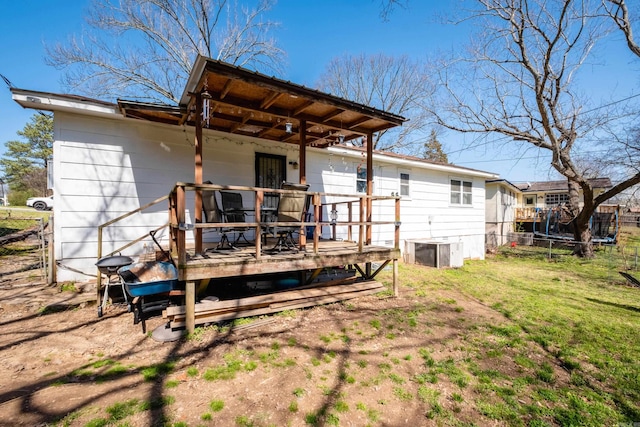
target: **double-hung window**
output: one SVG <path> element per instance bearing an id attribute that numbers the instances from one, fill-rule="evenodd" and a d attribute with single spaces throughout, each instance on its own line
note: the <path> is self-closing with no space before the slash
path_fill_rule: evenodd
<path id="1" fill-rule="evenodd" d="M 472 205 L 472 182 L 459 179 L 450 179 L 450 187 L 451 191 L 450 196 L 450 203 L 453 205 L 459 205 L 468 206 Z"/>
<path id="2" fill-rule="evenodd" d="M 411 196 L 410 195 L 410 174 L 407 172 L 400 172 L 399 176 L 400 180 L 400 185 L 399 192 L 400 196 L 407 197 Z"/>

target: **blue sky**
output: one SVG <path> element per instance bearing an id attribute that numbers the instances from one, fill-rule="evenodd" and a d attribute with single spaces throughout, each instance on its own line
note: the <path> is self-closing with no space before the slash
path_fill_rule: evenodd
<path id="1" fill-rule="evenodd" d="M 344 54 L 379 53 L 425 58 L 441 50 L 454 49 L 467 41 L 468 36 L 462 27 L 439 25 L 436 17 L 456 5 L 456 1 L 426 1 L 410 0 L 408 9 L 395 9 L 388 22 L 380 21 L 380 0 L 279 0 L 269 15 L 269 19 L 280 22 L 281 26 L 275 34 L 281 46 L 287 53 L 287 73 L 282 77 L 296 83 L 313 87 L 330 59 Z M 0 57 L 0 73 L 7 77 L 16 87 L 49 92 L 62 92 L 59 82 L 60 73 L 44 63 L 44 44 L 65 40 L 67 36 L 81 29 L 88 0 L 0 0 L 2 11 L 0 18 L 0 44 L 3 48 Z M 463 148 L 465 141 L 461 136 L 449 133 L 440 137 L 451 162 L 459 165 L 497 173 L 514 182 L 549 179 L 547 159 L 535 159 L 535 152 L 523 153 L 520 160 L 506 149 L 485 145 L 471 151 Z M 601 50 L 583 78 L 585 92 L 594 98 L 620 99 L 638 92 L 638 62 L 633 62 L 622 42 Z M 4 151 L 4 142 L 18 138 L 16 131 L 21 130 L 35 111 L 23 109 L 13 101 L 4 83 L 0 81 L 0 156 Z"/>

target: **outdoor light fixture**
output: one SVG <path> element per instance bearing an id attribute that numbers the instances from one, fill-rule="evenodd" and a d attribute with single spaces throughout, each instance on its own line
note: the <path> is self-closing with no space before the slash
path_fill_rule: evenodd
<path id="1" fill-rule="evenodd" d="M 287 121 L 285 124 L 285 130 L 287 134 L 291 134 L 293 130 L 293 124 L 291 122 Z"/>
<path id="2" fill-rule="evenodd" d="M 202 115 L 203 123 L 209 128 L 210 112 L 211 114 L 210 106 L 210 102 L 213 96 L 209 92 L 207 88 L 206 83 L 204 89 L 201 94 L 202 104 Z"/>
<path id="3" fill-rule="evenodd" d="M 332 225 L 335 225 L 337 222 L 338 215 L 338 211 L 335 209 L 334 209 L 330 211 L 330 221 Z"/>

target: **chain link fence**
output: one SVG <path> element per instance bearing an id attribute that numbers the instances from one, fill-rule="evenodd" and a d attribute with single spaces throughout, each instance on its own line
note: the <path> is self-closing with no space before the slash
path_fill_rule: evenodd
<path id="1" fill-rule="evenodd" d="M 607 279 L 612 282 L 627 282 L 631 285 L 640 286 L 640 275 L 638 271 L 640 267 L 640 247 L 632 245 L 594 244 L 594 259 L 587 260 L 596 268 L 607 270 Z M 493 252 L 503 256 L 546 260 L 550 262 L 567 262 L 571 259 L 577 259 L 573 254 L 576 243 L 570 240 L 565 241 L 556 239 L 538 238 L 528 233 L 522 233 L 518 238 L 514 238 L 507 244 L 496 248 Z"/>
<path id="2" fill-rule="evenodd" d="M 37 277 L 46 281 L 47 271 L 47 254 L 48 234 L 46 230 L 48 222 L 45 218 L 21 216 L 19 212 L 12 211 L 0 212 L 0 281 L 14 280 L 16 275 L 27 272 L 30 277 Z"/>

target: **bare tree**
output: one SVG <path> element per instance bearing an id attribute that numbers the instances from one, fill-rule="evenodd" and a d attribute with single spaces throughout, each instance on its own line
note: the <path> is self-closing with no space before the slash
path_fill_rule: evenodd
<path id="1" fill-rule="evenodd" d="M 355 56 L 347 55 L 333 59 L 326 67 L 317 84 L 318 88 L 338 96 L 400 115 L 410 119 L 402 128 L 380 132 L 374 136 L 374 149 L 417 154 L 423 148 L 425 140 L 427 117 L 422 107 L 432 88 L 424 66 L 421 62 L 409 59 L 407 56 L 395 57 L 380 54 L 370 56 L 362 55 Z"/>
<path id="2" fill-rule="evenodd" d="M 439 124 L 456 131 L 505 136 L 515 151 L 527 144 L 550 153 L 552 167 L 567 179 L 571 214 L 577 255 L 589 257 L 593 255 L 592 239 L 589 221 L 598 206 L 613 196 L 640 182 L 637 158 L 637 140 L 630 140 L 614 149 L 612 145 L 622 141 L 601 139 L 605 130 L 615 128 L 620 132 L 629 116 L 617 113 L 616 106 L 601 105 L 586 109 L 590 101 L 581 97 L 575 78 L 593 50 L 612 30 L 611 19 L 604 19 L 600 2 L 588 0 L 563 0 L 550 2 L 542 0 L 477 0 L 481 8 L 469 12 L 468 20 L 476 20 L 483 33 L 474 37 L 477 43 L 465 58 L 447 62 L 439 70 L 443 97 L 430 101 L 431 109 Z M 595 145 L 612 148 L 598 154 L 603 162 L 612 152 L 617 157 L 608 160 L 622 161 L 627 167 L 625 177 L 606 193 L 595 195 L 587 171 L 579 167 L 589 162 L 575 160 Z M 584 201 L 581 208 L 579 194 L 581 189 Z"/>
<path id="3" fill-rule="evenodd" d="M 270 35 L 277 23 L 262 20 L 272 5 L 272 0 L 261 0 L 255 9 L 251 9 L 226 0 L 94 0 L 86 19 L 90 30 L 79 36 L 73 36 L 64 44 L 60 43 L 47 47 L 48 64 L 65 70 L 62 83 L 67 89 L 97 97 L 129 97 L 148 101 L 177 103 L 197 54 L 265 72 L 280 72 L 285 55 Z"/>

